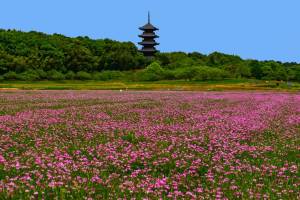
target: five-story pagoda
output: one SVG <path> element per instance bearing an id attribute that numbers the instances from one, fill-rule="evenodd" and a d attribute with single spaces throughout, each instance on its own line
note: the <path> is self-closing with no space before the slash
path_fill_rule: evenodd
<path id="1" fill-rule="evenodd" d="M 159 29 L 153 26 L 150 21 L 150 13 L 148 13 L 148 23 L 142 27 L 138 28 L 143 31 L 144 31 L 142 35 L 139 35 L 139 37 L 143 38 L 143 41 L 138 43 L 139 44 L 143 46 L 141 50 L 140 50 L 144 55 L 145 56 L 149 58 L 152 58 L 158 50 L 154 47 L 160 44 L 155 41 L 155 38 L 159 38 L 160 37 L 155 34 L 155 31 L 159 30 Z"/>

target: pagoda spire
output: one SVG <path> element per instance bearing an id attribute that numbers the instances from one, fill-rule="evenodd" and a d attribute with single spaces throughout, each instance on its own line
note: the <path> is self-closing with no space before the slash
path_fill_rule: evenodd
<path id="1" fill-rule="evenodd" d="M 150 11 L 148 11 L 148 24 L 152 23 L 149 21 L 151 21 L 150 16 Z"/>

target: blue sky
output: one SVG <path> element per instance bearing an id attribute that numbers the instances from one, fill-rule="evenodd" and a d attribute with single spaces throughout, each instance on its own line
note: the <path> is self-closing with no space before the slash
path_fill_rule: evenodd
<path id="1" fill-rule="evenodd" d="M 252 58 L 262 60 L 271 59 L 283 61 L 295 61 L 300 62 L 300 0 L 294 0 L 177 0 L 105 0 L 11 0 L 1 1 L 0 18 L 0 28 L 9 29 L 16 29 L 26 31 L 34 30 L 49 33 L 60 33 L 69 36 L 79 36 L 84 35 L 94 38 L 109 38 L 122 41 L 130 41 L 137 43 L 140 39 L 136 36 L 140 33 L 137 28 L 147 22 L 147 11 L 151 11 L 153 24 L 159 27 L 160 43 L 159 50 L 164 51 L 184 51 L 188 52 L 197 51 L 207 54 L 216 51 L 238 55 L 244 58 Z"/>

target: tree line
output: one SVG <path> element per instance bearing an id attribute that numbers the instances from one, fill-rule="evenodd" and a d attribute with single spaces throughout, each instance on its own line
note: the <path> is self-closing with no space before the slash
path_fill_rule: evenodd
<path id="1" fill-rule="evenodd" d="M 85 37 L 80 37 L 72 38 L 57 34 L 50 35 L 34 31 L 26 32 L 0 29 L 0 80 L 56 80 L 73 79 L 88 80 L 92 79 L 99 80 L 121 79 L 153 81 L 156 80 L 176 80 L 180 79 L 193 80 L 210 80 L 230 78 L 251 78 L 267 80 L 283 80 L 300 81 L 300 64 L 296 63 L 286 63 L 271 61 L 245 60 L 237 56 L 224 54 L 216 52 L 206 55 L 197 52 L 189 53 L 182 52 L 158 53 L 153 60 L 148 60 L 139 52 L 137 47 L 132 42 L 120 42 L 107 39 L 100 39 L 96 40 Z"/>

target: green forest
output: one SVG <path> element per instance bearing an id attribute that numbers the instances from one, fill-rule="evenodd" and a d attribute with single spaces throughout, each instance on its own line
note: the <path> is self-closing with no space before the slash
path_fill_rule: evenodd
<path id="1" fill-rule="evenodd" d="M 33 81 L 38 80 L 117 80 L 140 81 L 177 80 L 190 80 L 199 81 L 246 78 L 264 80 L 293 81 L 300 81 L 300 64 L 296 63 L 285 63 L 274 61 L 245 60 L 235 55 L 229 55 L 217 52 L 207 55 L 196 52 L 190 53 L 181 52 L 159 53 L 151 60 L 147 59 L 139 52 L 137 47 L 132 42 L 120 42 L 108 39 L 100 39 L 96 40 L 85 37 L 80 37 L 72 38 L 57 34 L 50 35 L 34 31 L 26 32 L 0 29 L 0 81 L 13 80 Z"/>

